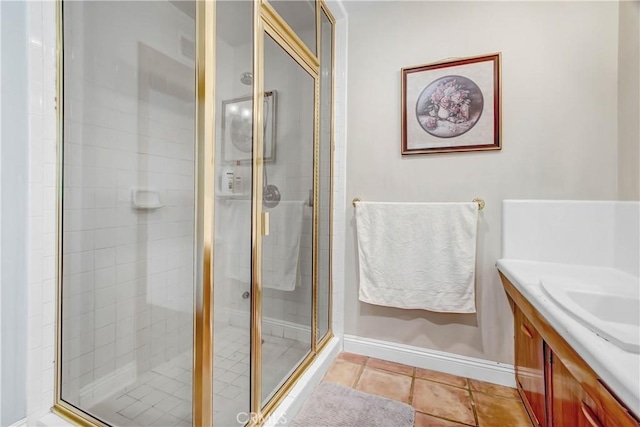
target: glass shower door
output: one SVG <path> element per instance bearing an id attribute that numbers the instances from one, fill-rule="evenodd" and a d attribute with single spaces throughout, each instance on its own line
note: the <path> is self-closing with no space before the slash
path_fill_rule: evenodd
<path id="1" fill-rule="evenodd" d="M 320 12 L 320 88 L 319 111 L 320 115 L 319 132 L 319 153 L 318 212 L 318 283 L 317 304 L 318 308 L 316 341 L 320 343 L 330 330 L 331 271 L 332 198 L 332 164 L 333 140 L 332 136 L 333 128 L 332 122 L 333 90 L 333 25 L 323 6 Z"/>
<path id="2" fill-rule="evenodd" d="M 216 79 L 215 102 L 216 109 L 215 166 L 216 175 L 215 198 L 214 300 L 213 420 L 214 426 L 236 426 L 245 424 L 250 418 L 251 377 L 251 293 L 252 271 L 252 230 L 253 90 L 254 86 L 253 65 L 253 2 L 246 0 L 216 2 Z"/>
<path id="3" fill-rule="evenodd" d="M 267 93 L 277 93 L 277 102 L 272 106 L 265 103 L 266 128 L 270 122 L 273 130 L 264 134 L 264 152 L 262 202 L 262 211 L 268 215 L 269 231 L 262 238 L 262 308 L 261 312 L 262 348 L 262 401 L 264 406 L 311 350 L 312 331 L 313 277 L 313 238 L 314 218 L 313 199 L 314 177 L 314 138 L 315 78 L 269 35 L 264 36 L 264 87 Z"/>
<path id="4" fill-rule="evenodd" d="M 192 425 L 195 177 L 195 1 L 81 2 L 71 1 L 63 3 L 64 104 L 62 230 L 60 373 L 60 400 L 110 425 Z"/>

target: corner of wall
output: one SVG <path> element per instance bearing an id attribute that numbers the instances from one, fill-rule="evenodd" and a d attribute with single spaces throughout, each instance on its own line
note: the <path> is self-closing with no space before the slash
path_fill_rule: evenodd
<path id="1" fill-rule="evenodd" d="M 640 1 L 619 1 L 618 6 L 619 17 L 618 38 L 618 193 L 618 198 L 622 200 L 640 200 L 640 127 L 638 120 L 640 113 Z"/>
<path id="2" fill-rule="evenodd" d="M 27 349 L 31 342 L 27 329 L 28 316 L 27 299 L 32 294 L 31 287 L 27 285 L 31 270 L 27 229 L 29 208 L 33 205 L 29 191 L 31 172 L 29 165 L 30 147 L 22 142 L 29 138 L 29 119 L 28 75 L 32 74 L 29 68 L 28 5 L 23 2 L 1 2 L 3 16 L 2 29 L 2 77 L 4 81 L 2 103 L 3 122 L 2 135 L 2 172 L 4 184 L 2 195 L 4 210 L 2 214 L 2 279 L 2 287 L 0 300 L 2 307 L 2 334 L 3 348 L 1 372 L 2 376 L 2 412 L 1 425 L 10 425 L 25 417 L 26 411 L 28 368 Z"/>
<path id="3" fill-rule="evenodd" d="M 332 259 L 333 275 L 333 286 L 332 303 L 333 319 L 332 326 L 334 335 L 339 338 L 341 342 L 344 333 L 345 267 L 345 240 L 346 236 L 344 219 L 346 214 L 346 107 L 347 100 L 346 81 L 347 55 L 347 28 L 348 20 L 341 1 L 331 2 L 331 5 L 337 4 L 341 10 L 336 15 L 335 44 L 336 48 L 335 57 L 335 77 L 334 124 L 334 144 L 333 199 L 334 203 L 333 212 L 333 255 Z M 336 12 L 335 7 L 331 12 Z"/>
<path id="4" fill-rule="evenodd" d="M 32 425 L 53 406 L 54 391 L 55 299 L 56 205 L 55 201 L 56 177 L 56 112 L 55 108 L 56 86 L 56 2 L 36 0 L 28 2 L 27 13 L 29 22 L 28 31 L 29 48 L 28 55 L 30 104 L 29 109 L 29 126 L 30 130 L 29 145 L 29 197 L 30 202 L 28 220 L 29 245 L 28 250 L 29 271 L 28 276 L 29 298 L 27 302 L 29 346 L 27 352 L 27 424 Z"/>

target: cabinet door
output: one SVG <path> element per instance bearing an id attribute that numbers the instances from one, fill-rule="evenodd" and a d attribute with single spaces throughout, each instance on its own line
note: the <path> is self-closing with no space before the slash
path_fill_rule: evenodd
<path id="1" fill-rule="evenodd" d="M 599 407 L 595 402 L 583 389 L 580 384 L 572 375 L 560 359 L 551 354 L 552 409 L 553 427 L 603 427 L 606 425 L 601 421 L 602 415 Z"/>
<path id="2" fill-rule="evenodd" d="M 520 310 L 516 307 L 514 315 L 515 337 L 515 362 L 516 378 L 523 396 L 526 400 L 528 412 L 535 417 L 534 422 L 543 427 L 547 427 L 546 417 L 544 364 L 545 359 L 544 354 L 544 342 L 542 338 Z"/>

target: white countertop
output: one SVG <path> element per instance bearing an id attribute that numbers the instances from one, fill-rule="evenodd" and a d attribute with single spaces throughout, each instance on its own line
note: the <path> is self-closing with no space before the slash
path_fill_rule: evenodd
<path id="1" fill-rule="evenodd" d="M 586 282 L 631 282 L 638 288 L 638 278 L 613 268 L 563 264 L 509 259 L 500 259 L 496 264 L 499 270 L 566 341 L 626 405 L 636 416 L 640 415 L 640 354 L 625 351 L 597 335 L 572 317 L 546 295 L 540 284 L 541 278 L 552 276 L 567 276 Z"/>

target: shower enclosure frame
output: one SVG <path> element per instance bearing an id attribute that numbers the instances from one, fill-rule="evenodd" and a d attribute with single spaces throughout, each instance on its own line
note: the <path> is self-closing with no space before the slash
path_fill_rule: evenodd
<path id="1" fill-rule="evenodd" d="M 251 237 L 252 259 L 251 304 L 251 379 L 250 408 L 252 416 L 248 426 L 259 426 L 267 419 L 333 336 L 333 268 L 333 226 L 335 83 L 335 19 L 324 0 L 315 0 L 316 40 L 316 55 L 310 50 L 267 0 L 253 0 L 253 153 L 263 153 L 264 136 L 261 130 L 263 125 L 264 67 L 264 40 L 268 35 L 314 78 L 313 215 L 313 245 L 311 350 L 268 401 L 262 402 L 262 359 L 261 355 L 262 289 L 262 240 L 268 219 L 264 214 L 261 204 L 264 163 L 263 155 L 254 155 L 252 159 L 252 224 Z M 195 163 L 195 212 L 194 307 L 193 324 L 194 328 L 192 402 L 193 426 L 213 426 L 213 381 L 214 375 L 213 322 L 214 252 L 215 138 L 216 101 L 215 97 L 216 61 L 216 2 L 212 0 L 194 0 L 196 4 L 196 39 L 195 78 L 196 82 Z M 79 408 L 63 400 L 61 395 L 62 355 L 62 278 L 64 111 L 63 0 L 56 0 L 56 110 L 57 118 L 56 219 L 57 225 L 56 246 L 56 339 L 55 348 L 56 362 L 53 412 L 78 425 L 109 426 Z M 320 63 L 322 37 L 321 16 L 323 12 L 331 24 L 331 36 L 330 147 L 329 171 L 330 177 L 329 216 L 329 258 L 327 291 L 328 295 L 327 331 L 324 336 L 318 338 L 318 290 L 320 138 Z"/>

